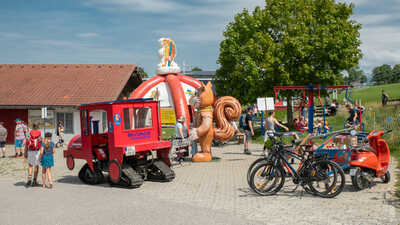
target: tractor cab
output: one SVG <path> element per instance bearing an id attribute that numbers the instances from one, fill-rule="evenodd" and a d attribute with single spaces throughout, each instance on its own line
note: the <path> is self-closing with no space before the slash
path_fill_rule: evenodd
<path id="1" fill-rule="evenodd" d="M 160 119 L 160 109 L 159 102 L 152 99 L 132 99 L 128 100 L 94 103 L 80 106 L 81 132 L 80 137 L 74 137 L 68 146 L 68 149 L 64 151 L 64 155 L 67 159 L 67 167 L 72 170 L 74 167 L 74 159 L 84 159 L 88 163 L 81 169 L 88 170 L 96 176 L 102 177 L 101 171 L 108 172 L 112 183 L 120 183 L 121 179 L 125 176 L 124 184 L 131 183 L 127 186 L 137 186 L 137 180 L 139 175 L 141 182 L 148 177 L 148 167 L 154 166 L 149 164 L 148 155 L 153 156 L 152 151 L 156 152 L 156 160 L 158 164 L 163 164 L 163 168 L 169 168 L 170 163 L 168 158 L 168 154 L 170 149 L 170 141 L 162 141 L 162 133 Z M 80 178 L 87 183 L 99 183 L 97 182 L 88 182 L 89 178 L 80 172 Z M 138 176 L 133 176 L 135 172 Z M 150 162 L 154 162 L 153 158 Z"/>

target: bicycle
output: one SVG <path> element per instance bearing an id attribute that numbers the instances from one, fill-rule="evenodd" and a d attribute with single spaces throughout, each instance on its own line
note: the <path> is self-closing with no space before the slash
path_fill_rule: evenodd
<path id="1" fill-rule="evenodd" d="M 295 148 L 294 152 L 295 151 L 299 151 L 301 147 L 308 139 L 308 137 L 312 135 L 310 135 L 303 139 L 299 139 L 297 133 L 298 132 L 283 132 L 285 133 L 277 132 L 273 132 L 275 133 L 271 133 L 271 135 L 276 135 L 276 136 L 281 138 L 284 137 L 294 136 L 296 138 L 292 141 L 293 145 L 294 146 L 284 146 L 287 148 Z M 249 187 L 250 185 L 250 177 L 251 173 L 255 167 L 257 165 L 261 163 L 265 163 L 267 158 L 267 155 L 265 151 L 262 153 L 264 153 L 262 157 L 254 161 L 249 167 L 247 173 L 247 180 Z"/>
<path id="2" fill-rule="evenodd" d="M 306 192 L 326 198 L 333 198 L 342 192 L 345 184 L 345 176 L 343 171 L 340 166 L 336 163 L 327 159 L 327 157 L 323 155 L 314 155 L 313 150 L 304 150 L 297 152 L 289 150 L 283 145 L 282 141 L 278 141 L 275 136 L 270 138 L 273 142 L 273 145 L 264 163 L 261 163 L 254 168 L 250 177 L 250 188 L 256 192 L 256 193 L 264 196 L 273 195 L 280 191 L 284 185 L 286 173 L 291 177 L 296 187 L 293 191 L 294 191 L 300 186 L 302 186 Z M 301 160 L 297 171 L 287 159 L 286 159 L 288 155 Z M 311 146 L 304 145 L 298 145 L 308 148 Z M 285 172 L 284 166 L 288 170 Z M 300 142 L 304 142 L 305 139 Z"/>

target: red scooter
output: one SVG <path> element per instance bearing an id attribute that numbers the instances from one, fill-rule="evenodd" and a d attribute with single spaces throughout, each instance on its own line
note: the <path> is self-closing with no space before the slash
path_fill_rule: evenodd
<path id="1" fill-rule="evenodd" d="M 389 165 L 390 157 L 390 151 L 388 146 L 385 140 L 381 136 L 385 134 L 389 133 L 393 130 L 383 131 L 379 130 L 370 132 L 366 141 L 370 144 L 352 153 L 350 164 L 351 168 L 350 170 L 350 174 L 353 186 L 358 190 L 361 190 L 371 186 L 372 182 L 374 178 L 381 178 L 384 184 L 390 181 Z"/>

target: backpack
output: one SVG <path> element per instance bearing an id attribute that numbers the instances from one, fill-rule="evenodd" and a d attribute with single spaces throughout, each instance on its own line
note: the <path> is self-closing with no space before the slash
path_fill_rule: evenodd
<path id="1" fill-rule="evenodd" d="M 33 135 L 31 134 L 29 139 L 28 142 L 28 149 L 33 150 L 39 150 L 41 146 L 40 139 L 39 141 L 40 136 L 40 132 L 38 135 Z"/>
<path id="2" fill-rule="evenodd" d="M 239 119 L 239 128 L 244 128 L 244 114 L 242 114 Z"/>

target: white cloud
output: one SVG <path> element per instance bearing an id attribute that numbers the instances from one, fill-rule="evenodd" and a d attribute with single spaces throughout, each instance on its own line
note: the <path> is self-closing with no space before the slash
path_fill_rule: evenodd
<path id="1" fill-rule="evenodd" d="M 400 30 L 395 26 L 390 26 L 367 26 L 363 28 L 360 32 L 362 44 L 361 48 L 364 56 L 361 62 L 361 67 L 367 70 L 370 70 L 374 67 L 379 66 L 383 64 L 400 64 Z"/>
<path id="2" fill-rule="evenodd" d="M 101 36 L 97 33 L 93 32 L 89 32 L 85 33 L 77 33 L 76 36 L 82 38 L 91 38 Z"/>

